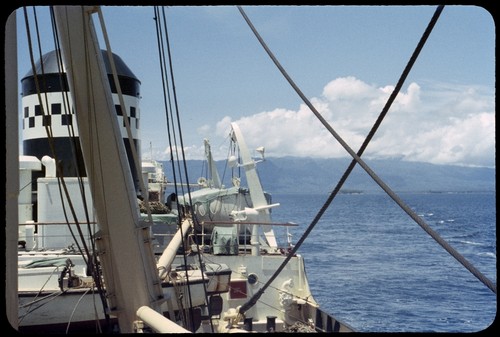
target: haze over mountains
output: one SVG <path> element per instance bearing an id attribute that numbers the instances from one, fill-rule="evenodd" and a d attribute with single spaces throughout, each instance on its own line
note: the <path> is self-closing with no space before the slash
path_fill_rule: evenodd
<path id="1" fill-rule="evenodd" d="M 401 161 L 396 158 L 386 160 L 365 160 L 371 169 L 393 190 L 397 192 L 454 192 L 495 191 L 496 186 L 495 173 L 495 168 L 464 167 L 449 165 L 437 165 L 426 163 Z M 325 159 L 294 157 L 283 157 L 281 158 L 268 158 L 263 162 L 257 164 L 257 168 L 264 190 L 272 194 L 300 193 L 304 194 L 325 193 L 331 192 L 350 163 L 348 158 Z M 345 193 L 353 192 L 374 193 L 383 191 L 360 166 L 356 166 L 341 190 Z M 190 183 L 194 183 L 202 176 L 206 177 L 207 167 L 206 162 L 201 160 L 188 160 L 187 164 Z M 231 174 L 238 175 L 238 169 L 244 177 L 243 168 L 232 169 L 226 166 L 226 161 L 217 161 L 217 165 L 220 176 L 226 186 L 230 186 Z M 162 162 L 168 179 L 172 181 L 171 162 Z M 247 185 L 242 176 L 242 187 Z"/>

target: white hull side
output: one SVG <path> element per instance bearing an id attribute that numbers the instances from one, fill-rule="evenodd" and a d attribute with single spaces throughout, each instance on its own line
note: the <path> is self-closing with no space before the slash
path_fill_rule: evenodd
<path id="1" fill-rule="evenodd" d="M 101 302 L 98 294 L 93 294 L 86 291 L 89 289 L 75 289 L 62 293 L 59 291 L 43 292 L 41 295 L 36 292 L 19 292 L 19 318 L 20 322 L 19 326 L 21 332 L 36 332 L 40 331 L 61 332 L 65 332 L 67 328 L 69 332 L 80 332 L 79 328 L 84 324 L 90 327 L 96 327 L 96 321 L 105 319 Z"/>

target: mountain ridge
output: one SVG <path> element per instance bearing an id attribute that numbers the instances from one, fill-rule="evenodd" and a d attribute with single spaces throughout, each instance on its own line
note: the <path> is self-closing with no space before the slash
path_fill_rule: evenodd
<path id="1" fill-rule="evenodd" d="M 475 167 L 468 167 L 452 165 L 442 165 L 420 162 L 409 162 L 398 159 L 379 159 L 375 160 L 365 160 L 369 167 L 393 190 L 397 192 L 475 192 L 496 191 L 495 168 Z M 264 161 L 257 164 L 257 170 L 264 190 L 272 194 L 289 194 L 296 193 L 309 194 L 331 192 L 350 163 L 349 158 L 333 158 L 325 159 L 306 157 L 290 157 L 269 157 Z M 360 166 L 356 165 L 341 190 L 344 194 L 358 192 L 369 193 L 384 192 Z M 195 183 L 201 175 L 206 177 L 206 160 L 187 160 L 187 166 L 190 183 Z M 229 187 L 231 175 L 241 171 L 242 179 L 242 186 L 246 186 L 243 169 L 232 169 L 226 166 L 225 160 L 216 161 L 219 174 L 225 185 Z M 168 180 L 172 181 L 171 162 L 162 161 Z"/>

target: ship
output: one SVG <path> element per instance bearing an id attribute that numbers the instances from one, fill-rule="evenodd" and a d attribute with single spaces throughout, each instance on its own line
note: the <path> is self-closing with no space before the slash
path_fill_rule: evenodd
<path id="1" fill-rule="evenodd" d="M 20 191 L 19 195 L 18 266 L 18 327 L 21 332 L 186 332 L 217 332 L 352 331 L 351 327 L 323 311 L 310 292 L 303 256 L 292 251 L 290 242 L 287 247 L 279 247 L 273 230 L 273 226 L 293 226 L 293 223 L 272 223 L 270 208 L 279 207 L 262 188 L 256 169 L 257 161 L 251 157 L 241 131 L 236 123 L 231 124 L 230 138 L 237 152 L 228 157 L 228 165 L 244 168 L 247 187 L 241 186 L 241 178 L 234 178 L 230 187 L 225 187 L 219 179 L 208 140 L 204 141 L 210 176 L 198 179 L 196 191 L 175 180 L 169 187 L 162 164 L 152 159 L 140 160 L 140 81 L 117 54 L 100 48 L 91 18 L 99 15 L 99 7 L 57 7 L 53 9 L 61 47 L 43 55 L 21 80 L 23 101 L 23 153 L 19 158 Z"/>
<path id="2" fill-rule="evenodd" d="M 462 257 L 405 204 L 376 174 L 361 157 L 378 125 L 378 121 L 357 153 L 342 139 L 301 92 L 266 45 L 241 7 L 240 12 L 268 54 L 297 93 L 325 127 L 353 158 L 352 163 L 302 238 L 295 242 L 278 243 L 273 230 L 276 226 L 294 227 L 294 222 L 274 223 L 271 210 L 279 206 L 262 187 L 256 165 L 264 161 L 264 147 L 258 148 L 261 158 L 252 158 L 238 123 L 232 123 L 228 138 L 237 151 L 227 158 L 227 166 L 243 169 L 245 178 L 235 177 L 229 186 L 224 186 L 214 163 L 209 140 L 204 140 L 208 175 L 191 184 L 187 176 L 183 157 L 171 169 L 178 174 L 171 183 L 166 180 L 163 165 L 153 159 L 143 160 L 140 151 L 140 81 L 120 57 L 112 52 L 109 42 L 102 48 L 96 35 L 94 20 L 105 26 L 99 6 L 55 6 L 51 8 L 57 31 L 58 49 L 36 58 L 33 52 L 32 68 L 22 80 L 23 155 L 17 154 L 17 144 L 7 152 L 7 162 L 19 165 L 6 168 L 13 178 L 7 187 L 7 254 L 6 307 L 10 324 L 21 332 L 191 333 L 304 332 L 356 332 L 352 327 L 324 311 L 311 293 L 303 256 L 299 252 L 300 246 L 341 188 L 354 166 L 358 165 L 420 226 L 482 282 L 496 293 L 496 286 Z M 444 7 L 439 5 L 414 54 L 413 61 Z M 8 90 L 8 116 L 18 116 L 17 95 Z M 402 76 L 382 113 L 381 120 L 404 81 Z M 14 55 L 6 61 L 16 62 Z"/>

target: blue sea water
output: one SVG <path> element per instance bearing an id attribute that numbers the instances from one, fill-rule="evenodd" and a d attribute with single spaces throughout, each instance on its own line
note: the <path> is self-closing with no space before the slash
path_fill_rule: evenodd
<path id="1" fill-rule="evenodd" d="M 477 332 L 486 329 L 496 320 L 497 296 L 447 252 L 416 223 L 387 195 L 375 194 L 339 194 L 297 252 L 304 256 L 310 287 L 316 300 L 324 310 L 361 332 Z M 433 229 L 482 273 L 496 284 L 496 217 L 495 192 L 478 193 L 404 193 L 399 196 Z M 299 227 L 288 227 L 293 243 L 298 240 L 326 200 L 328 195 L 273 195 L 273 201 L 281 204 L 273 210 L 273 221 L 295 221 Z M 275 230 L 280 243 L 285 243 L 287 234 L 285 226 Z"/>

